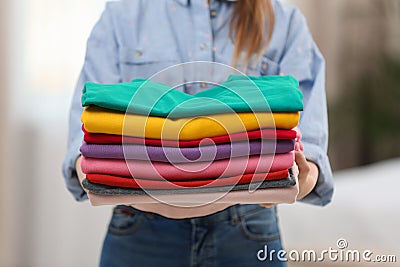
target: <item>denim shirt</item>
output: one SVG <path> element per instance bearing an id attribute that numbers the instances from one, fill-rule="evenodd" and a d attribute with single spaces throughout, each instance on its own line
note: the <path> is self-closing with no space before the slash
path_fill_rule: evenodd
<path id="1" fill-rule="evenodd" d="M 78 202 L 88 198 L 80 185 L 75 168 L 75 162 L 80 153 L 79 149 L 83 139 L 80 117 L 82 112 L 81 97 L 83 85 L 87 81 L 102 83 L 116 83 L 130 81 L 135 78 L 148 78 L 162 69 L 182 62 L 199 61 L 210 61 L 230 65 L 234 47 L 229 35 L 229 24 L 235 1 L 212 0 L 209 5 L 207 0 L 123 0 L 107 3 L 102 15 L 92 31 L 88 40 L 85 61 L 74 94 L 70 111 L 69 131 L 67 152 L 63 166 L 63 173 L 67 187 Z M 333 178 L 327 153 L 328 131 L 327 109 L 325 89 L 325 62 L 310 33 L 303 15 L 295 8 L 276 0 L 272 0 L 275 14 L 275 24 L 271 41 L 265 54 L 247 70 L 248 75 L 291 75 L 300 81 L 300 88 L 304 95 L 304 110 L 301 114 L 299 126 L 303 136 L 304 152 L 307 159 L 316 163 L 319 169 L 319 175 L 316 188 L 301 201 L 317 205 L 325 205 L 331 201 L 333 190 Z M 185 87 L 185 91 L 192 94 L 208 87 L 200 83 Z"/>

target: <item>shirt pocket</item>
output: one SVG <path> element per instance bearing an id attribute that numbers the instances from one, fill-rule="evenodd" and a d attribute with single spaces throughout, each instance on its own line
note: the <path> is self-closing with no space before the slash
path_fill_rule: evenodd
<path id="1" fill-rule="evenodd" d="M 280 235 L 277 218 L 276 211 L 276 207 L 269 208 L 265 208 L 260 206 L 255 210 L 243 215 L 240 222 L 242 231 L 244 237 L 250 240 L 261 242 L 271 242 L 280 239 Z"/>
<path id="2" fill-rule="evenodd" d="M 163 70 L 167 68 L 175 65 L 181 62 L 180 61 L 176 51 L 166 51 L 161 48 L 159 49 L 155 48 L 143 48 L 121 47 L 119 50 L 120 74 L 121 72 L 122 81 L 127 82 L 137 78 L 142 78 L 146 79 Z"/>
<path id="3" fill-rule="evenodd" d="M 109 224 L 108 229 L 109 233 L 116 235 L 127 235 L 135 233 L 143 223 L 143 214 L 139 213 L 135 211 L 129 207 L 118 206 L 114 208 L 112 218 Z"/>
<path id="4" fill-rule="evenodd" d="M 280 73 L 280 68 L 279 63 L 275 62 L 265 55 L 263 55 L 259 62 L 258 67 L 259 72 L 261 76 L 274 75 L 279 75 Z"/>

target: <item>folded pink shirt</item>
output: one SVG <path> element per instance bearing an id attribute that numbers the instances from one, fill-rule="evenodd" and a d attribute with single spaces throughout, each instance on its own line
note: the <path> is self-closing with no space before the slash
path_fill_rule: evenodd
<path id="1" fill-rule="evenodd" d="M 247 157 L 241 157 L 210 162 L 179 163 L 173 164 L 161 162 L 157 162 L 133 160 L 107 159 L 103 159 L 82 157 L 81 164 L 83 173 L 88 174 L 101 174 L 158 180 L 163 179 L 174 181 L 205 179 L 234 176 L 252 173 L 264 173 L 280 171 L 291 168 L 294 162 L 294 152 L 288 152 L 290 153 L 271 155 L 259 155 Z"/>

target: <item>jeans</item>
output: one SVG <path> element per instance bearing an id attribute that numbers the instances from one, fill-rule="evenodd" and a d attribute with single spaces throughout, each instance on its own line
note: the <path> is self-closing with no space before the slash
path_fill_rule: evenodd
<path id="1" fill-rule="evenodd" d="M 265 208 L 258 205 L 235 205 L 224 210 L 207 216 L 187 219 L 171 219 L 149 212 L 143 212 L 128 206 L 118 206 L 114 208 L 112 218 L 103 245 L 100 266 L 104 267 L 147 266 L 179 267 L 198 266 L 204 267 L 211 266 L 286 266 L 285 262 L 279 261 L 276 257 L 276 253 L 266 259 L 260 260 L 257 254 L 265 256 L 265 246 L 269 252 L 273 250 L 278 251 L 282 249 L 276 211 L 276 207 L 270 208 Z"/>

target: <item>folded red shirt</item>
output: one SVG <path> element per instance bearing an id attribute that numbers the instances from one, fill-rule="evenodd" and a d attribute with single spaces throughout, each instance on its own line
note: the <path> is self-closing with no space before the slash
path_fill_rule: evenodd
<path id="1" fill-rule="evenodd" d="M 216 144 L 226 143 L 238 141 L 261 139 L 295 139 L 297 135 L 296 131 L 292 130 L 268 129 L 264 129 L 221 136 L 213 137 L 206 139 L 202 139 L 187 141 L 164 140 L 158 139 L 147 139 L 135 137 L 125 136 L 115 135 L 94 133 L 88 133 L 82 124 L 82 129 L 84 133 L 84 141 L 88 143 L 99 144 L 118 144 L 125 143 L 142 144 L 154 146 L 190 147 L 198 146 L 202 144 L 205 145 L 212 143 L 211 140 Z"/>
<path id="2" fill-rule="evenodd" d="M 277 180 L 289 177 L 289 173 L 287 169 L 281 171 L 266 173 L 245 174 L 238 176 L 204 180 L 182 181 L 171 181 L 163 180 L 165 181 L 156 180 L 142 179 L 127 177 L 116 176 L 100 174 L 87 174 L 86 179 L 93 183 L 118 187 L 129 188 L 159 189 L 179 189 L 176 187 L 187 187 L 191 188 L 196 187 L 208 187 L 227 186 L 239 184 L 247 184 L 251 182 L 261 182 L 267 180 Z"/>

